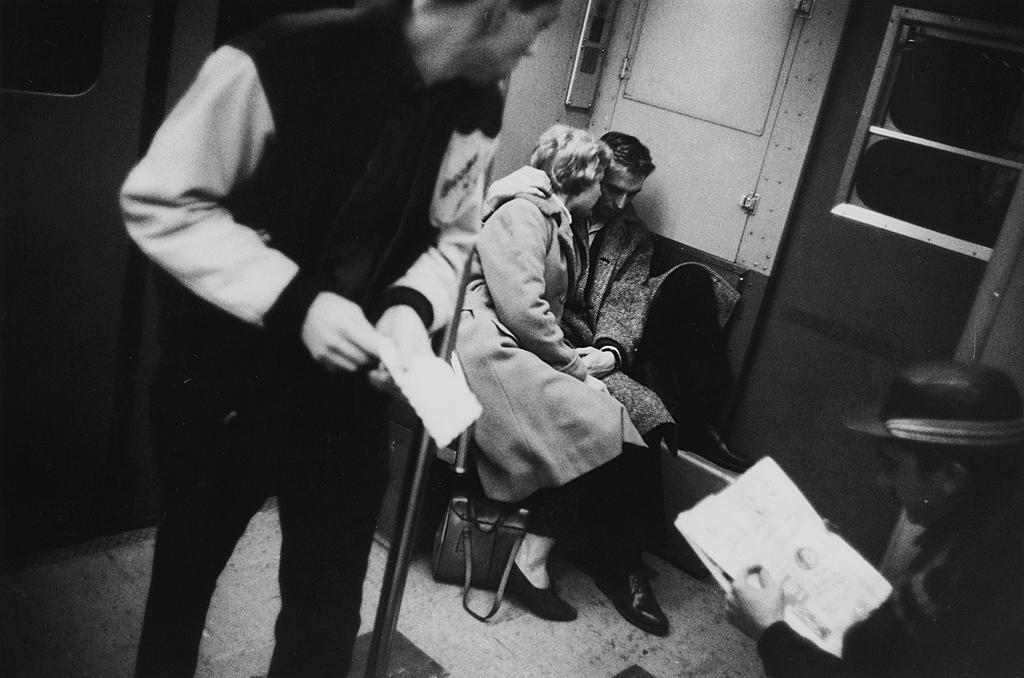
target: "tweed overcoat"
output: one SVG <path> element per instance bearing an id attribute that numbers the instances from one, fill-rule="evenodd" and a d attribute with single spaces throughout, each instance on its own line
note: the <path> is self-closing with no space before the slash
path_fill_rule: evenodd
<path id="1" fill-rule="evenodd" d="M 583 228 L 574 229 L 582 274 L 576 277 L 573 294 L 575 302 L 568 305 L 562 319 L 563 330 L 569 342 L 576 346 L 592 346 L 613 345 L 618 349 L 622 360 L 621 367 L 603 378 L 611 394 L 623 403 L 636 427 L 645 434 L 661 424 L 674 424 L 673 418 L 657 394 L 628 375 L 636 347 L 643 333 L 650 305 L 662 282 L 671 270 L 652 279 L 648 278 L 653 250 L 651 234 L 630 205 L 620 216 L 604 227 L 592 278 L 588 280 L 590 261 Z"/>
<path id="2" fill-rule="evenodd" d="M 574 346 L 615 346 L 621 357 L 621 366 L 603 379 L 611 394 L 625 406 L 635 426 L 644 434 L 663 424 L 675 424 L 674 419 L 657 393 L 630 376 L 636 356 L 636 349 L 647 326 L 650 311 L 665 281 L 685 267 L 691 272 L 698 267 L 707 274 L 717 310 L 717 323 L 720 328 L 724 326 L 740 295 L 722 276 L 699 262 L 683 262 L 654 277 L 649 277 L 653 252 L 653 237 L 632 206 L 628 206 L 620 216 L 604 227 L 596 253 L 598 260 L 591 266 L 585 226 L 573 228 L 581 273 L 575 277 L 573 289 L 562 317 L 562 327 L 567 341 Z"/>
<path id="3" fill-rule="evenodd" d="M 474 438 L 481 451 L 475 462 L 486 495 L 496 500 L 520 501 L 542 487 L 560 486 L 620 455 L 623 443 L 644 444 L 621 402 L 584 384 L 588 370 L 565 340 L 559 321 L 579 263 L 567 213 L 558 201 L 522 195 L 504 204 L 488 219 L 478 240 L 455 349 L 469 385 L 483 405 L 483 413 L 474 428 Z"/>

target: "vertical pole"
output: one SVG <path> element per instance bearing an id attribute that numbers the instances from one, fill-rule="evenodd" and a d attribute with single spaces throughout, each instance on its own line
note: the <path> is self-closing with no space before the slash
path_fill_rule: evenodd
<path id="1" fill-rule="evenodd" d="M 401 522 L 396 521 L 396 531 L 390 548 L 376 614 L 374 629 L 367 659 L 365 678 L 384 678 L 387 674 L 387 667 L 392 640 L 395 632 L 409 567 L 418 520 L 426 494 L 426 480 L 429 462 L 436 454 L 436 446 L 420 423 L 417 435 L 416 455 L 403 480 L 398 497 L 405 502 Z M 466 288 L 470 277 L 475 248 L 470 249 L 458 283 L 453 316 L 446 329 L 438 356 L 446 361 L 451 362 Z"/>
<path id="2" fill-rule="evenodd" d="M 427 463 L 435 455 L 435 447 L 422 425 L 418 425 L 417 456 L 409 466 L 400 488 L 400 497 L 406 498 L 400 522 L 396 519 L 396 531 L 390 548 L 377 608 L 373 634 L 368 654 L 365 674 L 366 678 L 382 678 L 386 676 L 391 645 L 395 631 L 411 558 L 418 520 L 426 492 Z"/>

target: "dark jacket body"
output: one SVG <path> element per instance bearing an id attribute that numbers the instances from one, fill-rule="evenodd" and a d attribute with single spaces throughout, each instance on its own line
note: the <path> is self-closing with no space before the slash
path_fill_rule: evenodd
<path id="1" fill-rule="evenodd" d="M 230 43 L 253 59 L 274 120 L 274 132 L 253 176 L 233 189 L 225 202 L 235 219 L 259 232 L 269 246 L 280 250 L 299 265 L 299 272 L 265 316 L 266 330 L 248 324 L 202 300 L 165 275 L 161 284 L 161 338 L 165 371 L 173 379 L 198 379 L 226 397 L 287 382 L 323 380 L 322 370 L 309 358 L 298 336 L 308 307 L 317 294 L 328 289 L 358 302 L 372 320 L 396 293 L 426 317 L 431 313 L 429 303 L 417 291 L 388 288 L 438 237 L 428 218 L 436 175 L 453 130 L 481 129 L 491 137 L 499 130 L 502 100 L 495 88 L 475 88 L 462 81 L 450 81 L 425 89 L 405 46 L 399 16 L 379 11 L 325 10 L 301 15 L 286 15 Z"/>

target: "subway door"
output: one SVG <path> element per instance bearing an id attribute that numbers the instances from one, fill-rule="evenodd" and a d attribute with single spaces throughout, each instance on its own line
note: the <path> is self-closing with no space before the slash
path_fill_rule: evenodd
<path id="1" fill-rule="evenodd" d="M 738 283 L 742 298 L 730 321 L 728 343 L 730 366 L 738 379 L 735 397 L 739 399 L 757 320 L 811 140 L 848 11 L 849 0 L 823 0 L 795 3 L 791 0 L 624 0 L 620 6 L 590 125 L 597 131 L 618 130 L 636 135 L 651 148 L 657 168 L 636 200 L 636 209 L 654 231 L 685 246 L 685 257 L 704 261 Z M 677 513 L 722 486 L 724 476 L 713 469 L 697 469 L 677 459 L 662 456 L 662 483 L 665 511 L 670 523 Z M 655 549 L 692 573 L 701 570 L 670 524 L 663 544 Z M 722 412 L 726 425 L 733 425 L 733 411 Z M 740 447 L 754 457 L 760 450 Z"/>
<path id="2" fill-rule="evenodd" d="M 123 445 L 132 406 L 131 381 L 141 302 L 142 268 L 125 235 L 117 203 L 118 188 L 139 153 L 151 35 L 169 3 L 143 0 L 55 0 L 41 4 L 30 0 L 5 0 L 2 4 L 2 81 L 0 85 L 0 125 L 3 259 L 2 320 L 3 457 L 2 462 L 2 549 L 7 555 L 88 537 L 124 523 L 138 467 Z"/>
<path id="3" fill-rule="evenodd" d="M 763 292 L 772 268 L 829 76 L 848 8 L 848 0 L 821 0 L 795 3 L 791 0 L 625 0 L 621 5 L 590 125 L 597 131 L 618 130 L 636 135 L 651 148 L 657 168 L 637 200 L 637 210 L 655 232 L 710 255 L 727 269 L 734 263 L 751 272 L 743 277 L 743 300 L 731 323 L 730 358 L 734 371 L 741 373 Z"/>

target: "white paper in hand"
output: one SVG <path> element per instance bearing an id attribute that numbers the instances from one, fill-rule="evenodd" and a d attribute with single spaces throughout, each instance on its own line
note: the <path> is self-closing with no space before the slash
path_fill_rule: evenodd
<path id="1" fill-rule="evenodd" d="M 388 369 L 396 385 L 413 408 L 428 433 L 439 447 L 447 445 L 479 417 L 482 411 L 482 407 L 463 379 L 457 376 L 450 365 L 432 354 L 426 354 L 416 359 L 403 370 L 399 368 L 400 363 L 395 345 L 388 339 L 380 342 L 380 355 L 382 364 Z"/>

